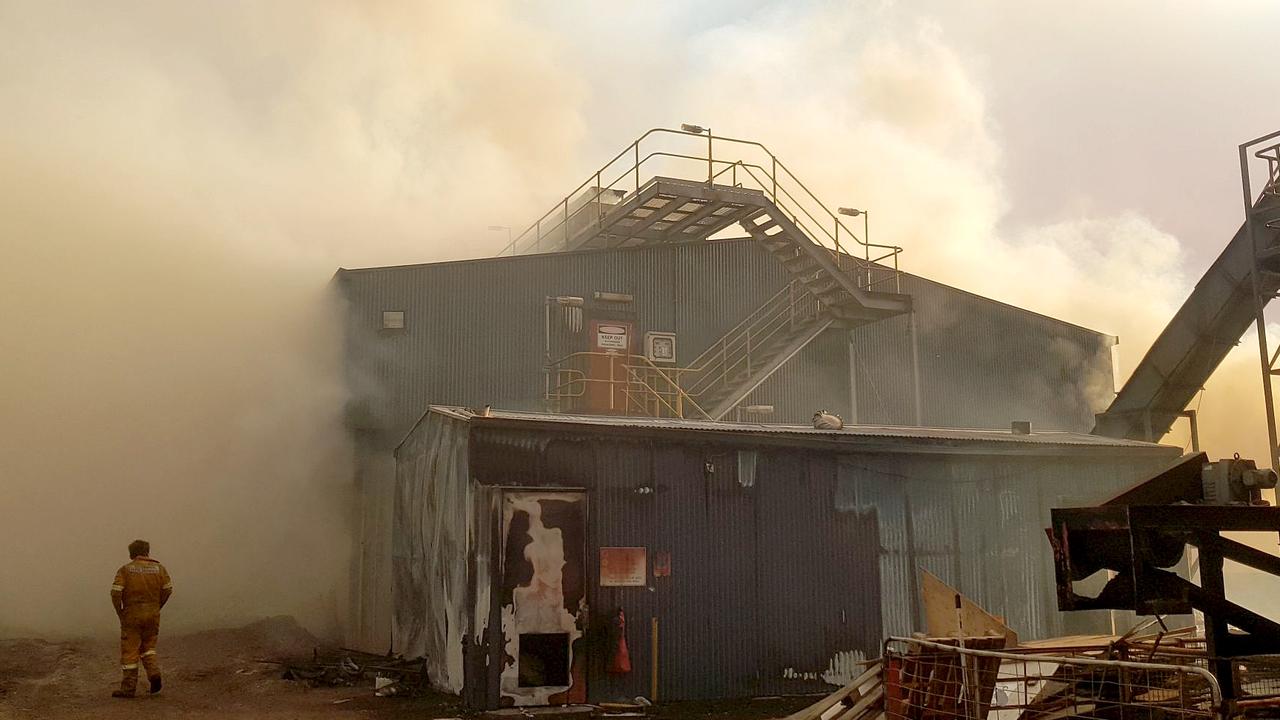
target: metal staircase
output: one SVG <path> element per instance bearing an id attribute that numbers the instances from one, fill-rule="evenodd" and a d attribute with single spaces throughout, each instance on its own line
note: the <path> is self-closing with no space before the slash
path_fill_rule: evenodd
<path id="1" fill-rule="evenodd" d="M 686 390 L 696 401 L 696 407 L 709 419 L 720 420 L 779 368 L 797 354 L 810 342 L 837 322 L 835 316 L 823 308 L 819 300 L 797 280 L 790 283 L 704 351 L 688 368 L 692 380 L 686 383 Z"/>
<path id="2" fill-rule="evenodd" d="M 778 259 L 794 278 L 790 284 L 719 339 L 679 375 L 682 391 L 697 401 L 686 404 L 707 418 L 721 419 L 780 367 L 830 326 L 852 327 L 911 311 L 910 297 L 900 293 L 898 259 L 902 248 L 871 243 L 857 236 L 764 146 L 756 142 L 664 129 L 651 129 L 584 182 L 509 244 L 504 253 L 517 254 L 662 245 L 704 241 L 736 224 Z M 696 155 L 671 146 L 694 139 L 706 143 L 706 155 Z M 670 143 L 642 154 L 656 139 Z M 730 152 L 716 157 L 715 142 Z"/>

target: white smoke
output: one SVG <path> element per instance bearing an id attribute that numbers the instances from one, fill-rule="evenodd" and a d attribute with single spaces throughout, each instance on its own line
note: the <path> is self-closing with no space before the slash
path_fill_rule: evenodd
<path id="1" fill-rule="evenodd" d="M 578 113 L 580 85 L 556 57 L 552 38 L 497 2 L 468 4 L 142 3 L 128 8 L 54 2 L 0 5 L 0 322 L 5 328 L 0 454 L 0 540 L 11 552 L 0 574 L 0 626 L 49 634 L 111 631 L 106 590 L 130 539 L 145 537 L 171 571 L 178 589 L 165 621 L 171 626 L 202 626 L 294 612 L 316 629 L 330 630 L 340 614 L 349 542 L 351 452 L 342 423 L 340 316 L 324 287 L 338 266 L 489 254 L 506 240 L 484 227 L 526 218 L 541 201 L 539 182 L 563 187 L 583 126 Z"/>
<path id="2" fill-rule="evenodd" d="M 1124 372 L 1133 367 L 1198 275 L 1184 270 L 1187 251 L 1158 221 L 1121 203 L 1098 216 L 1073 197 L 1041 198 L 1019 154 L 1016 188 L 1009 185 L 1007 138 L 1020 142 L 1054 118 L 992 116 L 991 67 L 973 48 L 973 22 L 944 3 L 913 8 L 889 2 L 606 6 L 582 2 L 524 5 L 496 0 L 465 3 L 136 3 L 125 8 L 62 2 L 0 2 L 0 320 L 4 327 L 0 462 L 0 540 L 12 551 L 0 574 L 0 625 L 72 634 L 110 625 L 105 586 L 129 539 L 147 535 L 179 584 L 171 620 L 199 626 L 280 611 L 332 619 L 345 564 L 349 449 L 340 422 L 342 400 L 335 316 L 321 299 L 334 268 L 490 255 L 507 239 L 486 225 L 524 225 L 646 127 L 693 122 L 769 144 L 828 204 L 870 208 L 872 240 L 902 245 L 904 269 L 1120 336 Z M 1210 383 L 1201 407 L 1205 444 L 1216 454 L 1261 454 L 1248 351 L 1240 351 Z M 1046 222 L 1010 224 L 1011 197 L 1075 212 Z M 987 16 L 1024 12 L 1012 3 L 984 6 Z M 1091 56 L 1084 75 L 1105 72 L 1105 62 Z M 947 29 L 966 26 L 965 44 Z M 1094 33 L 1093 22 L 1063 26 Z"/>

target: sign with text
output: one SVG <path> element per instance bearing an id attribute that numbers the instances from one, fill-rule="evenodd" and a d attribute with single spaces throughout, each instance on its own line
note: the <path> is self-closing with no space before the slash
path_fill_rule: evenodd
<path id="1" fill-rule="evenodd" d="M 597 329 L 597 337 L 596 344 L 598 348 L 609 350 L 629 350 L 628 335 L 628 327 L 620 324 L 598 324 Z"/>
<path id="2" fill-rule="evenodd" d="M 644 587 L 647 582 L 647 552 L 645 547 L 601 547 L 600 552 L 600 586 L 605 587 Z"/>

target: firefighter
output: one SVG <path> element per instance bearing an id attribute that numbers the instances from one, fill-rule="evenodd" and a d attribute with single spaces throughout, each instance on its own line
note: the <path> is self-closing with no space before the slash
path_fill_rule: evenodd
<path id="1" fill-rule="evenodd" d="M 112 693 L 112 697 L 131 698 L 136 694 L 139 661 L 147 672 L 150 693 L 158 693 L 162 686 L 161 673 L 156 651 L 159 628 L 160 611 L 172 594 L 172 583 L 166 569 L 157 561 L 149 557 L 150 547 L 148 541 L 136 540 L 128 545 L 131 561 L 117 571 L 111 590 L 112 604 L 120 620 L 122 681 L 120 688 Z"/>

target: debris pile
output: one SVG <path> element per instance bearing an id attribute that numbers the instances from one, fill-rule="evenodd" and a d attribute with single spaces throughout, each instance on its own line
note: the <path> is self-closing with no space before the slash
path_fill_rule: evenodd
<path id="1" fill-rule="evenodd" d="M 261 661 L 285 665 L 281 677 L 286 680 L 304 682 L 313 687 L 326 686 L 330 687 L 372 685 L 377 696 L 403 696 L 414 697 L 430 691 L 425 659 L 404 659 L 400 657 L 377 655 L 346 649 L 341 649 L 335 652 L 322 653 L 315 649 L 311 660 L 282 662 L 269 660 Z"/>
<path id="2" fill-rule="evenodd" d="M 1081 635 L 1020 643 L 1001 618 L 991 615 L 937 578 L 922 571 L 921 586 L 927 633 L 888 640 L 883 658 L 869 663 L 864 674 L 816 703 L 785 718 L 789 720 L 1050 720 L 1065 718 L 1109 720 L 1119 717 L 1177 717 L 1187 720 L 1219 718 L 1230 703 L 1237 717 L 1273 717 L 1280 704 L 1280 658 L 1260 656 L 1236 659 L 1236 701 L 1226 704 L 1211 671 L 1204 635 L 1194 627 L 1169 629 L 1159 617 L 1140 624 L 1122 635 Z"/>
<path id="3" fill-rule="evenodd" d="M 1215 686 L 1203 635 L 1193 627 L 1169 629 L 1158 618 L 1139 625 L 1123 635 L 1087 635 L 1059 637 L 1007 646 L 1008 637 L 1001 631 L 970 637 L 917 635 L 889 640 L 883 657 L 870 663 L 863 675 L 814 704 L 788 716 L 785 720 L 1054 720 L 1069 718 L 1104 720 L 1127 717 L 1178 717 L 1184 720 L 1221 718 L 1226 706 Z M 1273 718 L 1280 705 L 1280 657 L 1254 656 L 1235 659 L 1237 699 L 1231 703 L 1233 717 Z M 963 598 L 955 605 L 957 624 L 981 610 Z"/>

